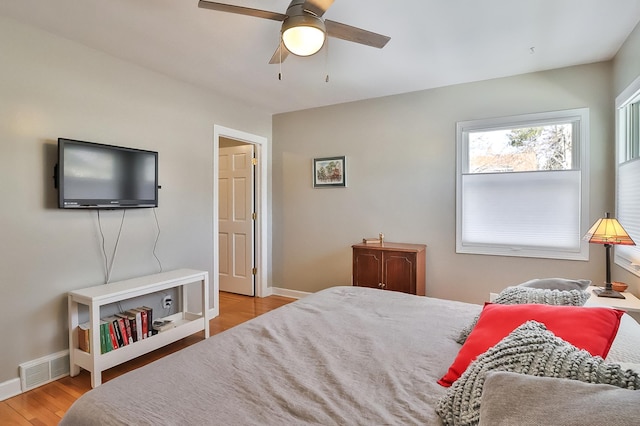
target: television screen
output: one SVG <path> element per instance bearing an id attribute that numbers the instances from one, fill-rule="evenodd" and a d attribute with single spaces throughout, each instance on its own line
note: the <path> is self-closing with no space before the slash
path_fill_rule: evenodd
<path id="1" fill-rule="evenodd" d="M 93 209 L 104 208 L 108 209 L 125 208 L 158 207 L 158 153 L 156 152 L 59 138 L 58 143 L 58 163 L 57 178 L 60 208 L 86 208 Z"/>

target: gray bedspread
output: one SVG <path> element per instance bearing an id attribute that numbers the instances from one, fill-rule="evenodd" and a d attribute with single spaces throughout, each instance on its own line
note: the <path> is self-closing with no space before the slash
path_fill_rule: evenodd
<path id="1" fill-rule="evenodd" d="M 83 395 L 66 413 L 60 425 L 294 425 L 305 424 L 328 425 L 373 425 L 442 424 L 433 407 L 446 390 L 435 382 L 446 372 L 461 346 L 455 342 L 460 331 L 480 310 L 482 306 L 358 287 L 334 287 L 314 294 L 261 316 L 108 382 Z"/>

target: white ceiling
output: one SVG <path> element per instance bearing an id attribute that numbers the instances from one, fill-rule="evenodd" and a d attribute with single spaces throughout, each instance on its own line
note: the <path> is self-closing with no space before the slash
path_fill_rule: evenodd
<path id="1" fill-rule="evenodd" d="M 308 58 L 289 56 L 282 66 L 283 80 L 278 80 L 279 66 L 267 64 L 278 44 L 280 22 L 202 9 L 195 0 L 0 0 L 0 14 L 45 30 L 174 78 L 213 90 L 273 113 L 277 113 L 536 71 L 611 59 L 640 20 L 640 0 L 337 0 L 325 14 L 325 18 L 391 36 L 390 42 L 381 50 L 336 39 L 329 39 L 328 50 Z M 231 4 L 284 13 L 291 0 L 227 0 Z"/>

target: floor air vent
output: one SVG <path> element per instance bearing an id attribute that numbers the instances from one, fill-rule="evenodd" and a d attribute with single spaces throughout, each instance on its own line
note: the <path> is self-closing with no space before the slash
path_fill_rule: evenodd
<path id="1" fill-rule="evenodd" d="M 52 381 L 65 376 L 69 374 L 69 351 L 63 351 L 39 359 L 20 364 L 19 368 L 20 372 L 21 388 L 24 392 Z"/>

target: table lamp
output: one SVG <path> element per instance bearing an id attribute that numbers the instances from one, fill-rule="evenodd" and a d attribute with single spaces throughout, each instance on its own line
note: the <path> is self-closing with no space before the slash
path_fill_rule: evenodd
<path id="1" fill-rule="evenodd" d="M 612 289 L 610 262 L 611 245 L 635 245 L 635 243 L 617 220 L 618 219 L 610 218 L 608 211 L 603 218 L 598 219 L 585 235 L 583 240 L 596 244 L 604 244 L 606 252 L 606 280 L 604 289 L 595 289 L 594 292 L 598 297 L 625 298 L 622 294 Z"/>

